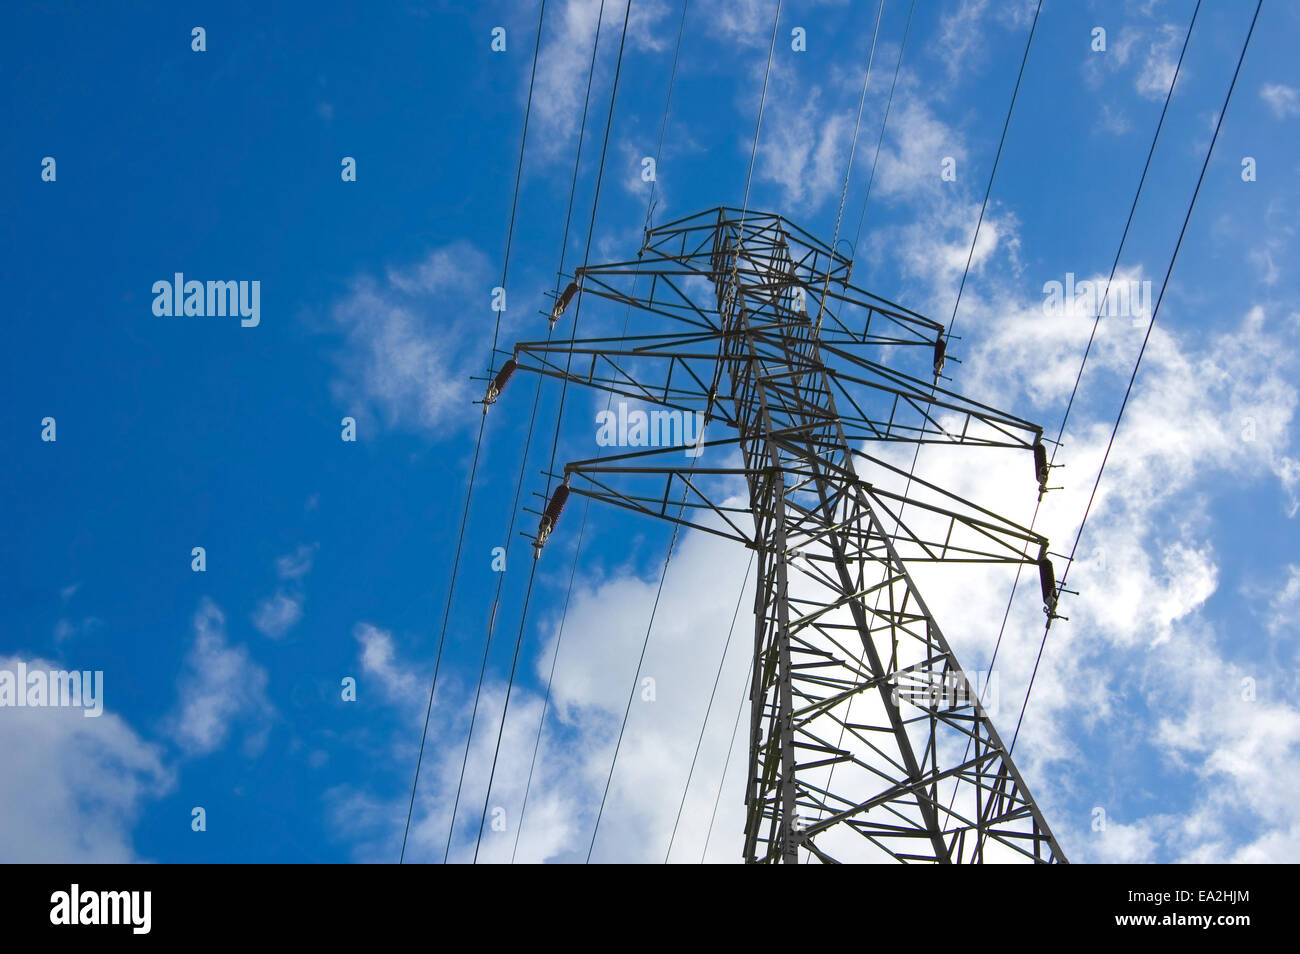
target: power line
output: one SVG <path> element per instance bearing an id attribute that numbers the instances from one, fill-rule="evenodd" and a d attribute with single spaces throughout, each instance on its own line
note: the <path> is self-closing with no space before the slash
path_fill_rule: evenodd
<path id="1" fill-rule="evenodd" d="M 461 766 L 449 824 L 443 862 L 447 862 L 454 833 L 455 823 L 477 717 L 505 577 L 503 572 L 498 578 L 491 609 L 469 727 L 467 731 Z M 506 534 L 505 553 L 507 561 L 514 534 L 514 529 L 528 456 L 534 431 L 541 388 L 540 379 L 536 387 L 513 500 Z M 535 61 L 540 43 L 540 30 L 541 22 L 539 18 L 537 45 L 534 54 Z M 494 353 L 498 344 L 494 336 Z M 570 207 L 574 199 L 571 189 Z"/>
<path id="2" fill-rule="evenodd" d="M 741 226 L 743 230 L 744 214 L 748 206 L 748 200 L 765 103 L 766 96 L 775 44 L 775 40 L 782 6 L 782 0 L 778 0 L 776 12 L 774 19 L 772 37 L 760 97 L 760 101 L 753 143 L 746 180 L 746 184 L 742 206 Z"/>
<path id="3" fill-rule="evenodd" d="M 945 337 L 950 338 L 971 264 L 996 173 L 1005 142 L 1013 110 L 1017 99 L 1042 6 L 1042 0 L 1038 0 L 1033 21 L 1014 88 L 985 192 L 975 230 L 955 302 L 953 312 Z"/>
<path id="4" fill-rule="evenodd" d="M 525 787 L 524 797 L 516 827 L 516 832 L 511 860 L 514 863 L 531 790 L 531 785 L 536 765 L 542 731 L 549 705 L 557 663 L 581 547 L 581 542 L 587 519 L 590 502 L 588 498 L 584 509 L 572 563 L 569 583 L 564 602 L 547 680 L 542 709 L 535 738 L 530 765 Z"/>
<path id="5" fill-rule="evenodd" d="M 588 497 L 584 502 L 583 512 L 578 531 L 570 574 L 558 627 L 529 768 L 512 851 L 511 862 L 515 860 L 530 795 L 544 725 L 549 706 L 554 676 L 567 620 L 567 616 L 576 576 L 576 571 L 582 548 L 591 501 Z M 668 87 L 655 156 L 656 177 L 651 181 L 651 190 L 647 205 L 645 228 L 649 230 L 656 201 L 658 167 L 660 162 L 683 36 L 689 0 L 684 0 Z M 625 319 L 623 334 L 627 332 L 629 306 Z M 612 404 L 613 394 L 607 398 L 607 410 Z"/>
<path id="6" fill-rule="evenodd" d="M 885 1 L 881 0 L 879 6 L 860 98 L 845 176 L 831 244 L 833 250 L 838 243 L 838 238 L 850 181 L 860 124 L 871 72 Z"/>
<path id="7" fill-rule="evenodd" d="M 896 67 L 882 120 L 881 128 L 873 159 L 872 168 L 869 177 L 853 245 L 853 257 L 856 262 L 858 245 L 867 207 L 875 177 L 878 161 L 900 71 L 907 40 L 910 32 L 910 25 L 915 7 L 915 0 L 911 0 L 908 14 L 896 64 Z"/>
<path id="8" fill-rule="evenodd" d="M 1132 202 L 1107 282 L 1105 291 L 1099 305 L 1062 420 L 1049 464 L 1054 462 L 1075 401 L 1101 318 L 1105 311 L 1111 289 L 1127 240 L 1139 201 L 1181 69 L 1182 64 L 1201 4 L 1199 0 L 1194 10 L 1157 125 Z M 1004 617 L 990 662 L 990 670 L 995 660 L 1005 629 L 1023 565 L 1019 564 Z M 1041 494 L 1028 529 L 1033 530 L 1040 510 L 1042 498 Z"/>
<path id="9" fill-rule="evenodd" d="M 485 821 L 501 745 L 521 645 L 538 561 L 533 559 L 526 590 L 523 609 L 521 613 L 519 630 L 513 655 L 492 761 L 479 827 L 476 839 L 473 863 L 477 862 L 478 855 L 480 850 Z"/>
<path id="10" fill-rule="evenodd" d="M 521 621 L 512 660 L 484 802 L 474 856 L 476 862 L 480 845 L 507 715 L 532 592 L 532 584 L 539 554 L 535 554 L 521 613 Z M 624 53 L 631 0 L 627 0 L 620 44 L 612 86 L 593 201 L 584 261 L 584 268 L 589 259 L 602 182 Z M 553 472 L 568 382 L 567 377 L 562 385 L 547 481 L 547 495 L 549 498 L 550 476 Z M 581 298 L 575 311 L 574 326 L 575 332 L 581 307 Z M 568 356 L 571 362 L 572 354 L 571 349 Z"/>
<path id="11" fill-rule="evenodd" d="M 950 337 L 969 269 L 973 259 L 973 255 L 993 184 L 1027 62 L 1043 1 L 1039 0 L 1037 5 L 1016 80 L 1006 114 L 994 161 L 990 173 L 967 260 L 963 273 L 951 319 L 944 333 L 945 338 Z M 905 26 L 903 43 L 900 47 L 894 78 L 878 142 L 872 171 L 862 209 L 857 235 L 854 244 L 854 253 L 856 258 L 856 248 L 859 238 L 875 173 L 876 163 L 879 157 L 880 145 L 883 140 L 890 107 L 898 77 L 914 7 L 914 1 Z M 905 498 L 912 482 L 919 458 L 919 454 L 922 444 L 918 442 L 915 449 L 913 459 L 909 468 L 904 493 Z M 939 369 L 935 368 L 936 379 L 930 390 L 930 397 L 924 413 L 928 417 L 936 388 Z M 901 524 L 902 514 L 906 506 L 906 498 L 894 518 L 895 532 Z M 883 591 L 878 591 L 873 609 L 873 614 L 878 612 Z M 833 763 L 828 776 L 833 779 L 837 765 Z M 841 746 L 846 728 L 841 724 L 840 739 Z M 865 658 L 866 650 L 864 646 L 862 655 L 859 659 L 859 664 Z M 851 714 L 852 700 L 848 706 Z"/>
<path id="12" fill-rule="evenodd" d="M 458 573 L 469 509 L 476 477 L 488 407 L 484 405 L 480 420 L 473 459 L 459 531 L 432 679 L 405 825 L 399 863 L 403 862 L 413 811 L 414 798 L 416 793 L 436 685 Z M 546 0 L 542 0 L 539 11 L 539 17 L 519 153 L 517 164 L 503 265 L 501 286 L 505 288 L 512 243 L 527 135 Z M 500 332 L 501 312 L 497 311 L 496 316 L 491 355 L 495 354 Z"/>
<path id="13" fill-rule="evenodd" d="M 601 0 L 597 18 L 583 108 L 575 154 L 573 173 L 571 179 L 570 190 L 560 248 L 559 261 L 559 268 L 555 287 L 558 294 L 560 281 L 563 274 L 563 265 L 567 252 L 568 241 L 575 202 L 577 182 L 580 166 L 591 95 L 603 16 L 604 0 Z M 462 763 L 461 774 L 462 782 L 467 763 L 468 751 L 468 741 Z M 517 510 L 518 493 L 517 488 L 515 504 L 511 511 Z M 525 464 L 521 462 L 521 479 Z M 482 676 L 480 676 L 479 688 L 481 689 Z M 548 331 L 548 342 L 552 332 Z M 537 404 L 536 397 L 534 403 L 534 411 Z M 540 390 L 540 377 L 537 385 Z M 510 527 L 513 531 L 513 519 Z M 529 585 L 531 586 L 531 572 Z"/>
<path id="14" fill-rule="evenodd" d="M 667 570 L 678 535 L 680 524 L 675 524 L 666 555 L 657 594 L 652 609 L 638 664 L 620 728 L 592 835 L 586 861 L 590 862 L 611 784 L 636 689 L 662 591 Z M 745 187 L 738 242 L 743 241 L 743 230 L 760 132 L 782 4 L 782 0 L 778 0 L 760 99 L 758 114 Z M 679 516 L 684 509 L 689 486 L 687 481 L 679 509 Z M 733 264 L 733 279 L 739 260 L 738 253 Z M 691 467 L 692 472 L 699 458 L 694 458 Z"/>
<path id="15" fill-rule="evenodd" d="M 755 553 L 751 550 L 749 561 L 742 581 L 735 608 L 706 709 L 677 812 L 665 857 L 664 864 L 668 863 L 698 758 L 731 641 L 734 633 L 740 607 L 743 601 L 744 592 L 747 587 Z"/>
<path id="16" fill-rule="evenodd" d="M 1034 37 L 1043 1 L 1038 1 L 1002 129 L 998 146 L 988 180 L 967 259 L 960 282 L 951 318 L 940 341 L 950 340 L 976 246 L 1002 152 Z M 916 468 L 922 443 L 917 442 L 913 459 L 909 469 L 903 496 L 908 494 Z M 928 415 L 932 406 L 941 368 L 936 363 L 935 372 L 935 381 L 932 385 L 924 414 Z M 900 508 L 895 520 L 895 530 L 901 521 L 905 504 Z"/>
<path id="17" fill-rule="evenodd" d="M 504 570 L 498 575 L 484 648 L 483 656 L 465 748 L 444 856 L 444 862 L 449 851 L 454 829 L 455 817 L 461 792 L 480 699 L 505 576 Z M 519 471 L 506 534 L 505 557 L 508 561 L 510 547 L 512 543 L 529 451 L 531 447 L 540 397 L 542 378 L 538 376 L 530 413 L 528 428 L 520 461 Z M 530 573 L 527 592 L 531 593 L 535 562 Z M 552 334 L 548 330 L 548 343 Z M 512 678 L 514 671 L 512 662 Z"/>
<path id="18" fill-rule="evenodd" d="M 675 82 L 687 13 L 690 0 L 683 0 L 682 10 L 670 74 L 670 78 L 657 142 L 655 160 L 655 175 L 651 182 L 651 192 L 647 207 L 645 227 L 648 231 L 656 201 L 658 171 Z"/>
<path id="19" fill-rule="evenodd" d="M 560 629 L 547 680 L 541 716 L 535 741 L 522 805 L 519 818 L 516 824 L 516 833 L 512 857 L 513 863 L 517 849 L 528 802 L 532 779 L 536 764 L 542 729 L 550 697 L 559 648 L 559 638 L 562 634 L 576 571 L 578 554 L 575 550 L 574 560 L 561 617 Z M 589 101 L 595 62 L 595 48 L 593 48 L 593 57 L 589 73 L 587 91 L 587 100 Z M 581 154 L 582 134 L 580 133 L 574 171 L 575 183 Z M 568 222 L 566 217 L 565 239 L 562 243 L 561 262 L 561 275 L 563 270 L 563 248 L 567 244 Z M 582 129 L 585 130 L 588 103 L 584 102 Z M 587 510 L 585 507 L 581 527 L 585 529 Z M 572 210 L 572 202 L 570 202 L 570 214 Z M 581 540 L 580 529 L 579 544 Z"/>
<path id="20" fill-rule="evenodd" d="M 1080 525 L 1062 576 L 1061 587 L 1066 583 L 1081 538 L 1088 519 L 1126 408 L 1165 293 L 1182 244 L 1229 104 L 1262 6 L 1262 0 L 1257 0 L 1257 5 L 1222 106 L 1217 117 L 1214 130 L 1180 229 L 1160 291 L 1152 311 L 1143 340 L 1120 407 Z M 1018 719 L 1010 748 L 1013 752 L 1051 627 L 1049 618 Z"/>
<path id="21" fill-rule="evenodd" d="M 1091 350 L 1127 240 L 1139 201 L 1177 82 L 1201 4 L 1198 0 L 1191 19 L 1146 158 L 1112 265 L 1103 296 L 1100 302 L 1060 426 L 1049 463 L 1049 471 L 1054 462 L 1075 401 Z M 992 672 L 1004 636 L 1024 566 L 1023 562 L 1017 564 L 1016 574 L 1011 586 L 1008 599 L 988 667 Z M 1031 533 L 1036 527 L 1043 497 L 1040 492 L 1029 526 Z M 957 788 L 956 784 L 949 805 L 949 811 L 955 801 Z M 969 754 L 970 744 L 968 740 L 965 752 Z"/>
<path id="22" fill-rule="evenodd" d="M 631 0 L 627 0 L 625 7 L 625 16 L 605 127 L 584 255 L 583 268 L 588 267 L 599 200 L 616 97 L 620 76 L 630 11 Z M 557 449 L 572 360 L 572 349 L 569 349 L 566 361 L 566 373 L 562 381 L 558 412 L 547 476 L 546 491 L 548 498 Z M 580 295 L 575 306 L 573 332 L 575 336 L 584 297 Z"/>
<path id="23" fill-rule="evenodd" d="M 836 217 L 831 246 L 832 252 L 837 250 L 839 233 L 848 192 L 863 108 L 868 87 L 884 6 L 884 0 L 880 0 L 859 102 L 856 120 L 846 167 L 841 196 Z M 820 328 L 831 276 L 828 269 L 818 304 L 816 327 Z"/>
<path id="24" fill-rule="evenodd" d="M 606 781 L 586 857 L 586 862 L 590 863 L 617 761 L 639 679 L 658 607 L 663 590 L 668 568 L 680 526 L 675 524 L 656 593 L 636 669 L 630 690 Z M 685 495 L 681 506 L 684 510 Z"/>
<path id="25" fill-rule="evenodd" d="M 726 773 L 735 747 L 735 743 L 741 716 L 744 710 L 749 686 L 749 673 L 742 683 L 742 690 L 732 733 L 731 740 L 722 770 L 717 791 L 715 795 L 715 800 L 701 854 L 700 863 L 704 863 L 723 789 L 725 785 Z"/>

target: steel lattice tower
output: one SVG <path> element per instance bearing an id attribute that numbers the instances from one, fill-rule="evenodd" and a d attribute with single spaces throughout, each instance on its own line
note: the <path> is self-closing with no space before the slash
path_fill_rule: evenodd
<path id="1" fill-rule="evenodd" d="M 944 326 L 852 285 L 849 260 L 777 215 L 718 208 L 649 230 L 637 259 L 580 269 L 551 312 L 554 325 L 576 293 L 608 299 L 637 321 L 636 334 L 519 343 L 487 391 L 490 405 L 516 368 L 563 378 L 670 412 L 694 413 L 729 429 L 727 437 L 705 440 L 686 456 L 681 446 L 653 448 L 568 464 L 534 540 L 538 555 L 571 492 L 736 540 L 757 552 L 744 857 L 749 862 L 798 862 L 801 850 L 822 861 L 886 860 L 934 862 L 1061 861 L 1066 860 L 969 680 L 913 581 L 909 566 L 922 562 L 1027 563 L 1038 566 L 1046 613 L 1054 613 L 1057 591 L 1043 537 L 916 476 L 888 459 L 890 446 L 934 443 L 1014 448 L 1031 455 L 1041 489 L 1048 475 L 1041 428 L 938 387 L 945 356 Z M 898 371 L 918 350 L 933 380 Z"/>

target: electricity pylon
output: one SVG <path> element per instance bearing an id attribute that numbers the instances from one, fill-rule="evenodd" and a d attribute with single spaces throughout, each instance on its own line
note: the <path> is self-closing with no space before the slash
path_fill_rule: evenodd
<path id="1" fill-rule="evenodd" d="M 684 455 L 681 447 L 658 447 L 570 463 L 542 516 L 534 546 L 540 552 L 571 492 L 735 540 L 757 552 L 744 858 L 750 862 L 893 860 L 908 862 L 1062 861 L 1066 860 L 986 712 L 986 703 L 962 668 L 912 579 L 912 565 L 938 561 L 1038 565 L 1046 614 L 1053 615 L 1058 594 L 1044 538 L 902 469 L 899 448 L 924 443 L 1012 448 L 1031 454 L 1041 494 L 1048 472 L 1040 427 L 940 388 L 946 347 L 943 325 L 852 285 L 849 260 L 777 215 L 718 208 L 648 230 L 636 260 L 580 268 L 550 313 L 553 327 L 577 293 L 614 301 L 638 333 L 518 343 L 487 391 L 492 404 L 515 369 L 545 374 L 727 427 L 725 437 L 704 440 Z M 921 356 L 926 379 L 900 370 Z"/>

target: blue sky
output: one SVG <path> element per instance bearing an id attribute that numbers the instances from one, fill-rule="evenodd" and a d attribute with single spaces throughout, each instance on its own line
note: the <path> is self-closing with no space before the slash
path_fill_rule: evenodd
<path id="1" fill-rule="evenodd" d="M 104 672 L 106 714 L 0 709 L 0 858 L 7 860 L 396 861 L 473 446 L 492 336 L 538 12 L 535 4 L 410 4 L 373 7 L 139 4 L 125 11 L 19 4 L 4 35 L 3 276 L 9 316 L 2 361 L 5 529 L 0 538 L 0 658 Z M 1070 622 L 1054 627 L 1015 755 L 1069 857 L 1079 861 L 1284 860 L 1300 846 L 1297 661 L 1300 572 L 1295 235 L 1300 195 L 1300 73 L 1291 49 L 1300 24 L 1296 6 L 1265 3 L 1071 580 Z M 1194 3 L 1045 2 L 956 323 L 954 388 L 1057 430 L 1092 318 L 1043 314 L 1044 283 L 1107 275 Z M 942 321 L 949 319 L 1033 10 L 1032 4 L 918 0 L 855 265 L 855 282 Z M 592 508 L 519 853 L 526 860 L 582 859 L 668 541 L 668 527 Z M 745 568 L 745 553 L 687 534 L 675 551 L 644 672 L 657 676 L 659 700 L 634 707 L 595 859 L 661 860 Z M 749 201 L 829 238 L 834 225 L 877 4 L 784 3 Z M 775 2 L 695 3 L 689 7 L 658 174 L 656 221 L 742 200 Z M 441 860 L 495 584 L 490 549 L 505 543 L 535 380 L 519 376 L 489 416 L 407 858 Z M 502 344 L 543 337 L 560 247 L 598 3 L 548 1 L 501 326 Z M 1254 6 L 1206 0 L 1121 263 L 1122 276 L 1160 284 Z M 634 1 L 592 239 L 593 262 L 634 256 L 649 198 L 640 159 L 656 153 L 681 5 Z M 510 823 L 484 845 L 487 860 L 508 860 L 579 521 L 573 505 L 541 562 L 493 795 Z M 1125 319 L 1105 319 L 1066 438 L 1039 526 L 1061 551 L 1072 539 L 1142 335 Z M 529 564 L 527 541 L 514 538 L 450 857 L 471 856 Z M 987 663 L 1012 578 L 935 576 L 932 604 L 968 670 Z M 699 860 L 746 667 L 737 648 L 728 657 L 673 860 Z M 583 256 L 624 7 L 607 2 L 565 267 Z M 260 281 L 261 322 L 155 316 L 151 286 L 178 271 L 193 279 Z M 886 0 L 841 235 L 855 228 L 909 4 Z M 1042 629 L 1029 579 L 999 654 L 1003 715 L 1013 726 Z M 918 468 L 1027 523 L 1033 495 L 1011 491 L 1000 461 L 976 467 L 926 452 Z M 544 383 L 521 502 L 536 509 L 555 423 L 558 387 Z M 593 457 L 596 394 L 570 391 L 556 460 Z M 732 760 L 707 858 L 737 860 L 742 750 Z M 343 417 L 357 419 L 358 441 L 340 440 Z M 207 571 L 191 572 L 192 547 L 206 548 Z M 42 418 L 57 420 L 57 442 L 41 441 Z M 357 702 L 339 697 L 346 676 L 358 679 Z M 1095 26 L 1107 29 L 1107 51 L 1089 49 Z M 342 158 L 356 158 L 357 181 L 341 181 Z M 506 51 L 490 50 L 493 27 L 506 27 Z M 807 29 L 807 51 L 791 50 L 792 28 Z M 193 807 L 206 809 L 207 832 L 191 831 Z M 956 159 L 956 182 L 939 177 L 943 157 Z M 192 27 L 205 27 L 206 51 L 191 50 Z"/>

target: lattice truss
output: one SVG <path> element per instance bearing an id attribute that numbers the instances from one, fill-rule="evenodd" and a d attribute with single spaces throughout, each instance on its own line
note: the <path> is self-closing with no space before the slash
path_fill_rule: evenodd
<path id="1" fill-rule="evenodd" d="M 1007 448 L 1023 452 L 1043 488 L 1048 472 L 1040 427 L 938 387 L 945 359 L 944 326 L 852 285 L 849 260 L 777 215 L 718 208 L 649 230 L 636 260 L 581 268 L 552 311 L 553 326 L 577 294 L 613 302 L 627 334 L 520 342 L 487 391 L 490 404 L 516 368 L 567 379 L 650 409 L 702 414 L 709 427 L 697 447 L 650 447 L 569 463 L 534 540 L 539 553 L 570 492 L 732 539 L 757 552 L 744 856 L 747 861 L 1060 862 L 1065 858 L 908 570 L 914 562 L 1031 563 L 1039 568 L 1046 613 L 1054 612 L 1057 594 L 1043 537 L 918 477 L 907 477 L 898 446 L 925 443 Z M 897 369 L 919 360 L 935 377 L 925 380 Z"/>

